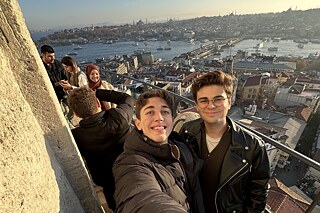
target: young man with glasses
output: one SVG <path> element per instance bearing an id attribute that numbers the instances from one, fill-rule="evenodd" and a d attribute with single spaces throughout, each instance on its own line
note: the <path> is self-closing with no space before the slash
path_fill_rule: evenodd
<path id="1" fill-rule="evenodd" d="M 200 175 L 200 180 L 205 207 L 206 212 L 263 212 L 265 208 L 268 190 L 268 183 L 270 176 L 270 171 L 267 153 L 262 140 L 252 133 L 240 127 L 227 117 L 227 113 L 231 106 L 231 99 L 233 88 L 233 77 L 221 71 L 212 71 L 196 79 L 192 86 L 192 91 L 198 112 L 201 118 L 196 120 L 185 123 L 179 132 L 187 142 L 204 161 L 204 165 Z"/>

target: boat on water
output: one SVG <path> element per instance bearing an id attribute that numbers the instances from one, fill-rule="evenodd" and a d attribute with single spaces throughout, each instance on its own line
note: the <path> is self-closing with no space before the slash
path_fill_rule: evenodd
<path id="1" fill-rule="evenodd" d="M 273 40 L 272 38 L 273 42 L 280 42 L 281 38 L 273 38 Z"/>
<path id="2" fill-rule="evenodd" d="M 82 47 L 78 45 L 77 47 L 74 47 L 74 50 L 81 50 L 82 48 Z"/>
<path id="3" fill-rule="evenodd" d="M 137 42 L 135 42 L 131 45 L 134 46 L 138 46 L 140 44 Z"/>
<path id="4" fill-rule="evenodd" d="M 157 38 L 150 38 L 152 39 L 148 39 L 148 41 L 152 41 L 153 42 L 157 41 Z"/>
<path id="5" fill-rule="evenodd" d="M 278 47 L 270 47 L 269 46 L 268 51 L 278 51 Z"/>
<path id="6" fill-rule="evenodd" d="M 171 50 L 173 48 L 169 47 L 165 47 L 164 50 Z"/>
<path id="7" fill-rule="evenodd" d="M 156 49 L 160 51 L 164 50 L 164 47 L 159 47 Z"/>
<path id="8" fill-rule="evenodd" d="M 104 43 L 107 44 L 112 44 L 113 42 L 113 40 L 108 40 Z"/>
<path id="9" fill-rule="evenodd" d="M 265 43 L 261 42 L 257 44 L 255 44 L 257 45 L 252 48 L 258 49 L 263 48 L 264 44 Z"/>
<path id="10" fill-rule="evenodd" d="M 309 43 L 309 39 L 296 39 L 298 40 L 294 40 L 294 42 L 299 43 L 305 44 Z"/>
<path id="11" fill-rule="evenodd" d="M 300 43 L 297 45 L 299 49 L 300 47 L 301 49 L 304 48 L 304 44 Z"/>
<path id="12" fill-rule="evenodd" d="M 67 54 L 69 56 L 79 55 L 78 54 L 77 52 L 72 52 Z"/>

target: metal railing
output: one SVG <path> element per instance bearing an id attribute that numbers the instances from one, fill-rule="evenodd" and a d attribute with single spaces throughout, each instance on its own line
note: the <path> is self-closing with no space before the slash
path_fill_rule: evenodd
<path id="1" fill-rule="evenodd" d="M 251 128 L 236 121 L 234 122 L 238 124 L 238 125 L 254 133 L 260 137 L 267 143 L 268 143 L 277 148 L 283 151 L 303 162 L 308 166 L 315 168 L 318 171 L 320 171 L 320 163 L 312 159 L 281 143 L 255 130 Z M 118 75 L 135 81 L 143 84 L 152 88 L 158 89 L 162 89 L 162 88 L 146 82 L 134 78 L 130 76 L 115 73 L 115 72 L 104 70 L 101 71 L 113 75 Z M 312 200 L 314 200 L 312 202 L 306 211 L 306 213 L 311 213 L 316 206 L 317 204 L 320 200 L 320 188 L 318 188 L 315 193 L 315 195 Z M 187 103 L 195 105 L 194 101 L 185 97 L 181 96 L 170 91 L 167 91 L 176 99 L 178 99 L 187 102 Z"/>

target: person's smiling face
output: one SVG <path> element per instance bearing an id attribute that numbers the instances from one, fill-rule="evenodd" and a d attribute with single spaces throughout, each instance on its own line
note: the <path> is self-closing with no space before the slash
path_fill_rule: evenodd
<path id="1" fill-rule="evenodd" d="M 93 69 L 91 72 L 89 77 L 91 81 L 95 83 L 99 81 L 100 77 L 100 75 L 98 71 L 99 70 Z"/>
<path id="2" fill-rule="evenodd" d="M 160 143 L 168 143 L 168 138 L 172 131 L 173 125 L 173 121 L 172 112 L 165 100 L 161 98 L 157 97 L 153 97 L 148 99 L 147 104 L 141 109 L 140 114 L 140 120 L 138 119 L 135 120 L 136 127 L 143 132 L 143 134 L 155 142 Z"/>
<path id="3" fill-rule="evenodd" d="M 227 95 L 225 91 L 223 86 L 215 85 L 208 85 L 210 86 L 205 86 L 200 89 L 197 93 L 197 110 L 204 122 L 210 125 L 216 125 L 221 126 L 226 125 L 226 118 L 229 108 L 230 110 L 231 104 L 231 100 Z M 205 100 L 209 101 L 209 103 L 205 107 L 200 103 L 204 101 Z M 212 100 L 216 100 L 216 104 L 219 103 L 217 107 L 215 104 Z"/>

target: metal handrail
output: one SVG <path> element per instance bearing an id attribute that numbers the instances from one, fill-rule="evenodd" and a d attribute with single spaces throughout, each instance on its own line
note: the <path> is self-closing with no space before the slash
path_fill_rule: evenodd
<path id="1" fill-rule="evenodd" d="M 300 160 L 309 166 L 313 167 L 314 168 L 319 171 L 320 171 L 320 163 L 310 158 L 283 144 L 251 128 L 237 121 L 234 122 L 238 124 L 238 125 L 254 133 L 260 137 L 266 142 L 287 153 L 295 157 L 299 160 Z"/>
<path id="2" fill-rule="evenodd" d="M 115 75 L 119 75 L 125 77 L 123 78 L 127 78 L 143 84 L 151 87 L 157 89 L 162 89 L 162 88 L 149 83 L 138 79 L 134 78 L 133 77 L 122 74 L 118 74 L 112 71 L 106 70 L 101 70 L 101 72 L 109 73 L 110 74 Z M 194 101 L 185 97 L 181 96 L 170 91 L 166 90 L 168 92 L 174 97 L 187 102 L 190 104 L 191 104 L 195 105 Z"/>
<path id="3" fill-rule="evenodd" d="M 307 165 L 312 167 L 319 171 L 320 171 L 320 163 L 306 156 L 287 146 L 263 134 L 241 123 L 237 121 L 234 122 L 238 124 L 238 125 L 247 130 L 252 132 L 260 137 L 266 142 L 283 151 L 303 162 Z M 163 89 L 159 87 L 143 81 L 141 80 L 136 79 L 130 76 L 127 76 L 122 74 L 118 74 L 114 72 L 106 70 L 101 70 L 104 72 L 114 75 L 120 75 L 124 77 L 138 82 L 156 89 Z M 316 190 L 316 192 L 312 202 L 309 207 L 306 211 L 306 213 L 311 213 L 314 208 L 315 208 L 317 204 L 320 199 L 320 190 Z M 190 104 L 195 104 L 193 100 L 184 97 L 174 93 L 170 91 L 166 91 L 168 92 L 176 98 L 183 100 Z"/>

